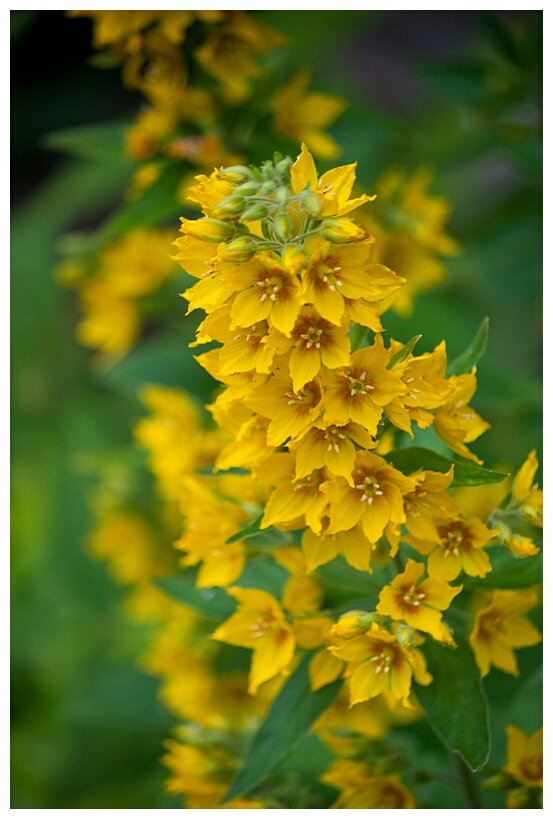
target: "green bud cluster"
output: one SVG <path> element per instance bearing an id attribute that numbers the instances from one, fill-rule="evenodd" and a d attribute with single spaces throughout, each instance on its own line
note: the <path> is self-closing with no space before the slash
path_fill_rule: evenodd
<path id="1" fill-rule="evenodd" d="M 297 194 L 292 191 L 291 169 L 292 159 L 276 152 L 273 158 L 257 166 L 239 165 L 219 168 L 218 178 L 233 185 L 233 191 L 215 207 L 209 220 L 214 226 L 210 238 L 213 242 L 224 232 L 220 228 L 221 223 L 228 225 L 228 232 L 224 240 L 231 243 L 225 253 L 228 259 L 241 263 L 249 259 L 256 250 L 274 250 L 294 242 L 300 244 L 307 237 L 317 234 L 334 243 L 356 241 L 364 237 L 364 231 L 351 220 L 342 218 L 332 219 L 324 218 L 321 198 L 307 186 Z M 251 234 L 247 227 L 247 222 L 260 222 L 262 236 Z"/>

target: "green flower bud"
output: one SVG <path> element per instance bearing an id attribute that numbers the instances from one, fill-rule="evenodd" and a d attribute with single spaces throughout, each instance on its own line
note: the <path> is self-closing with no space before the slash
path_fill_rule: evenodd
<path id="1" fill-rule="evenodd" d="M 251 221 L 255 221 L 265 219 L 268 215 L 268 210 L 267 206 L 261 203 L 257 203 L 259 204 L 254 204 L 246 209 L 242 214 L 240 218 L 240 222 Z"/>
<path id="2" fill-rule="evenodd" d="M 276 170 L 281 176 L 288 175 L 292 160 L 290 157 L 286 157 L 276 163 Z"/>
<path id="3" fill-rule="evenodd" d="M 302 211 L 310 216 L 317 218 L 322 210 L 322 204 L 320 199 L 317 195 L 310 191 L 303 191 L 300 196 L 299 202 L 300 208 Z"/>
<path id="4" fill-rule="evenodd" d="M 285 240 L 290 237 L 293 229 L 293 224 L 290 216 L 286 213 L 278 213 L 274 219 L 274 230 L 276 234 L 280 239 Z"/>
<path id="5" fill-rule="evenodd" d="M 246 235 L 232 240 L 223 250 L 218 253 L 218 258 L 224 261 L 230 261 L 241 264 L 250 260 L 256 252 L 257 247 L 255 243 L 250 240 Z"/>
<path id="6" fill-rule="evenodd" d="M 413 629 L 406 624 L 401 623 L 398 627 L 396 631 L 396 640 L 401 646 L 408 647 L 412 646 L 414 644 L 413 633 Z"/>
<path id="7" fill-rule="evenodd" d="M 219 169 L 219 176 L 229 182 L 236 184 L 243 183 L 252 178 L 252 172 L 246 166 L 239 165 L 235 166 L 223 167 Z"/>
<path id="8" fill-rule="evenodd" d="M 513 782 L 512 778 L 504 772 L 499 772 L 492 775 L 482 782 L 482 788 L 486 790 L 504 790 L 511 786 Z"/>
<path id="9" fill-rule="evenodd" d="M 213 218 L 225 220 L 228 219 L 238 218 L 247 203 L 243 196 L 233 194 L 225 199 L 213 210 L 212 214 Z"/>
<path id="10" fill-rule="evenodd" d="M 276 186 L 274 181 L 268 181 L 263 184 L 260 189 L 260 193 L 263 195 L 269 195 L 275 193 Z"/>
<path id="11" fill-rule="evenodd" d="M 276 191 L 275 198 L 278 203 L 283 207 L 287 206 L 290 200 L 290 193 L 287 187 L 279 187 Z"/>
<path id="12" fill-rule="evenodd" d="M 259 184 L 255 180 L 251 180 L 235 188 L 235 193 L 245 197 L 251 196 L 257 194 L 259 188 Z"/>

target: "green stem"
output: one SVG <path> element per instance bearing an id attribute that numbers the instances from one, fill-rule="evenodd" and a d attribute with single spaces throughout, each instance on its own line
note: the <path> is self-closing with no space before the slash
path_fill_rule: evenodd
<path id="1" fill-rule="evenodd" d="M 467 807 L 474 809 L 481 809 L 483 806 L 481 802 L 479 791 L 477 787 L 476 780 L 472 772 L 458 755 L 455 753 L 455 762 L 461 782 L 463 792 L 465 796 Z"/>

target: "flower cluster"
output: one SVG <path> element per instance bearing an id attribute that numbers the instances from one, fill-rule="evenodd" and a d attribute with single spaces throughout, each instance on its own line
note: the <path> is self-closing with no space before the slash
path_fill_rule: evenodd
<path id="1" fill-rule="evenodd" d="M 476 388 L 475 368 L 448 375 L 445 343 L 417 356 L 415 343 L 386 340 L 381 318 L 405 280 L 379 261 L 377 241 L 352 213 L 375 198 L 355 191 L 355 165 L 338 167 L 320 175 L 305 144 L 295 162 L 279 155 L 259 167 L 236 165 L 198 176 L 190 195 L 204 213 L 198 220 L 183 219 L 174 257 L 196 281 L 184 294 L 190 312 L 204 311 L 193 346 L 212 344 L 197 360 L 221 385 L 209 408 L 213 425 L 181 390 L 149 385 L 140 395 L 148 413 L 134 429 L 158 486 L 159 507 L 149 520 L 129 509 L 123 492 L 119 502 L 97 504 L 99 524 L 90 542 L 94 553 L 110 561 L 114 573 L 133 590 L 129 605 L 135 616 L 157 623 L 155 636 L 141 662 L 162 680 L 160 696 L 182 725 L 167 743 L 168 792 L 183 796 L 187 807 L 271 808 L 289 804 L 297 783 L 283 775 L 279 795 L 269 791 L 224 802 L 251 738 L 306 652 L 311 692 L 346 683 L 314 723 L 313 731 L 336 758 L 320 781 L 337 792 L 334 807 L 414 807 L 418 774 L 384 742 L 391 727 L 422 718 L 416 691 L 434 685 L 425 652 L 428 641 L 455 651 L 468 618 L 467 638 L 482 677 L 493 667 L 517 675 L 516 650 L 536 644 L 542 638 L 528 615 L 538 601 L 537 590 L 494 587 L 494 554 L 522 558 L 538 552 L 527 528 L 541 525 L 541 491 L 533 484 L 537 463 L 533 452 L 513 480 L 510 494 L 484 510 L 480 490 L 452 489 L 460 468 L 478 470 L 480 461 L 468 447 L 489 426 L 469 405 Z M 404 440 L 431 426 L 458 459 L 427 466 L 405 458 Z M 152 579 L 172 573 L 174 581 L 188 578 L 173 601 L 170 586 L 152 587 Z M 346 595 L 339 593 L 335 571 L 346 571 Z M 228 652 L 243 649 L 227 668 Z M 358 598 L 347 583 L 360 583 Z M 307 805 L 320 808 L 316 796 Z"/>

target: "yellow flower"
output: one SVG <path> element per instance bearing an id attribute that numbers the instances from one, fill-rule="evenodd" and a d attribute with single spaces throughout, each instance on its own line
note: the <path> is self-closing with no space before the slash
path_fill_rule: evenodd
<path id="1" fill-rule="evenodd" d="M 543 727 L 529 736 L 519 728 L 513 725 L 507 725 L 507 761 L 503 770 L 512 776 L 524 786 L 539 788 L 543 787 Z"/>
<path id="2" fill-rule="evenodd" d="M 224 809 L 257 809 L 266 807 L 263 803 L 245 798 L 238 798 L 222 804 L 218 804 L 228 789 L 231 780 L 236 770 L 237 764 L 230 751 L 221 744 L 203 744 L 200 748 L 187 743 L 187 733 L 183 731 L 183 741 L 167 740 L 165 746 L 168 752 L 160 760 L 170 769 L 171 774 L 165 784 L 166 791 L 170 794 L 185 796 L 184 806 L 191 809 L 207 809 L 211 808 Z"/>
<path id="3" fill-rule="evenodd" d="M 395 577 L 392 582 L 381 590 L 376 611 L 397 621 L 402 621 L 413 628 L 430 634 L 435 640 L 451 642 L 442 622 L 442 612 L 448 608 L 453 598 L 462 591 L 462 586 L 451 587 L 446 583 L 430 578 L 420 581 L 425 568 L 423 564 L 408 559 L 405 571 Z"/>
<path id="4" fill-rule="evenodd" d="M 231 11 L 229 15 L 229 21 L 223 26 L 212 32 L 202 46 L 196 50 L 195 57 L 204 70 L 221 83 L 223 95 L 230 101 L 234 103 L 240 102 L 249 94 L 250 82 L 261 70 L 255 60 L 256 56 L 261 55 L 285 42 L 280 34 L 239 11 Z"/>
<path id="5" fill-rule="evenodd" d="M 232 587 L 226 590 L 240 603 L 237 611 L 210 636 L 214 639 L 234 645 L 253 649 L 253 655 L 248 688 L 249 693 L 255 695 L 260 685 L 280 673 L 286 675 L 290 673 L 290 666 L 293 659 L 296 641 L 291 627 L 288 623 L 278 603 L 272 595 L 261 590 Z"/>
<path id="6" fill-rule="evenodd" d="M 334 559 L 340 553 L 352 567 L 362 571 L 372 572 L 370 565 L 371 556 L 375 546 L 370 543 L 363 532 L 362 526 L 358 524 L 350 529 L 330 534 L 328 532 L 328 518 L 323 518 L 322 530 L 316 533 L 309 529 L 305 531 L 302 537 L 302 547 L 308 568 L 310 572 Z"/>
<path id="7" fill-rule="evenodd" d="M 406 516 L 405 524 L 410 534 L 422 540 L 430 540 L 436 542 L 439 538 L 435 522 L 437 518 L 458 514 L 460 510 L 446 491 L 453 479 L 454 468 L 453 465 L 447 473 L 442 473 L 422 470 L 411 476 L 417 483 L 415 491 L 404 496 L 404 505 Z"/>
<path id="8" fill-rule="evenodd" d="M 291 167 L 292 190 L 296 194 L 301 193 L 306 187 L 318 197 L 321 203 L 321 217 L 333 217 L 345 215 L 368 201 L 372 201 L 376 196 L 370 197 L 364 194 L 354 199 L 349 199 L 355 180 L 356 163 L 332 169 L 322 175 L 319 180 L 313 159 L 306 145 L 302 143 L 301 152 Z"/>
<path id="9" fill-rule="evenodd" d="M 453 511 L 453 514 L 434 519 L 434 523 L 438 538 L 428 537 L 420 538 L 410 534 L 405 540 L 421 554 L 428 555 L 428 572 L 431 577 L 439 580 L 448 581 L 455 579 L 462 571 L 471 576 L 483 577 L 493 569 L 484 548 L 491 539 L 498 534 L 497 530 L 491 530 L 476 516 L 470 516 L 467 520 Z"/>
<path id="10" fill-rule="evenodd" d="M 390 357 L 389 351 L 384 348 L 382 337 L 378 334 L 372 346 L 359 349 L 351 355 L 351 362 L 346 368 L 327 374 L 325 378 L 326 391 L 325 396 L 325 421 L 328 425 L 333 424 L 342 425 L 352 421 L 361 425 L 374 437 L 385 406 L 395 397 L 406 392 L 407 388 L 398 377 L 389 371 L 387 367 Z"/>
<path id="11" fill-rule="evenodd" d="M 310 474 L 298 480 L 295 479 L 295 458 L 292 452 L 276 452 L 263 460 L 254 470 L 257 477 L 276 487 L 271 493 L 267 502 L 261 524 L 262 529 L 274 525 L 278 527 L 282 525 L 286 528 L 303 528 L 306 524 L 313 532 L 320 532 L 322 524 L 321 519 L 327 505 L 327 498 L 320 487 L 330 477 L 325 470 L 315 470 Z"/>
<path id="12" fill-rule="evenodd" d="M 412 479 L 405 476 L 378 456 L 366 451 L 358 451 L 350 484 L 342 476 L 327 482 L 321 489 L 328 497 L 330 508 L 330 525 L 328 529 L 329 534 L 351 529 L 359 522 L 365 535 L 372 545 L 381 537 L 388 522 L 399 524 L 405 520 L 403 501 L 403 495 L 414 490 L 415 485 Z"/>
<path id="13" fill-rule="evenodd" d="M 350 692 L 350 705 L 370 699 L 386 692 L 393 701 L 400 700 L 405 705 L 409 705 L 412 678 L 422 685 L 430 684 L 432 677 L 427 671 L 424 657 L 418 649 L 408 647 L 399 643 L 394 635 L 373 623 L 370 630 L 366 634 L 354 637 L 338 647 L 330 646 L 328 649 L 332 654 L 348 663 L 347 675 Z"/>
<path id="14" fill-rule="evenodd" d="M 452 397 L 435 413 L 434 426 L 437 433 L 453 451 L 462 456 L 478 463 L 483 463 L 464 445 L 475 440 L 490 427 L 468 404 L 475 392 L 477 384 L 476 385 L 475 367 L 472 372 L 458 376 L 451 376 L 449 380 L 455 387 Z"/>
<path id="15" fill-rule="evenodd" d="M 405 786 L 397 774 L 378 774 L 372 771 L 371 766 L 361 761 L 344 759 L 334 762 L 327 772 L 321 776 L 321 781 L 341 791 L 340 795 L 336 801 L 331 807 L 335 809 L 412 809 L 416 807 L 413 795 Z"/>
<path id="16" fill-rule="evenodd" d="M 361 223 L 370 229 L 377 239 L 380 262 L 391 267 L 406 280 L 405 286 L 391 295 L 386 301 L 385 308 L 391 307 L 401 315 L 409 315 L 413 309 L 415 297 L 421 292 L 442 282 L 447 272 L 440 256 L 457 254 L 459 250 L 458 244 L 445 233 L 444 226 L 450 214 L 451 208 L 442 198 L 430 195 L 427 190 L 433 178 L 430 170 L 421 168 L 409 179 L 397 170 L 389 170 L 376 184 L 377 204 L 373 213 L 361 215 Z"/>
<path id="17" fill-rule="evenodd" d="M 300 312 L 296 323 L 292 331 L 291 338 L 293 347 L 289 361 L 290 373 L 292 377 L 294 392 L 298 391 L 318 374 L 323 365 L 331 370 L 349 365 L 350 361 L 350 345 L 345 324 L 339 327 L 320 316 L 314 308 L 304 307 Z"/>
<path id="18" fill-rule="evenodd" d="M 272 100 L 273 120 L 275 132 L 295 142 L 307 142 L 314 154 L 326 159 L 332 159 L 339 155 L 340 149 L 336 142 L 324 132 L 346 108 L 346 103 L 339 98 L 325 93 L 308 91 L 311 77 L 308 71 L 302 70 L 295 75 L 292 80 L 280 89 Z"/>
<path id="19" fill-rule="evenodd" d="M 477 613 L 474 627 L 469 637 L 482 678 L 488 674 L 492 665 L 507 673 L 518 676 L 518 667 L 514 649 L 535 645 L 541 641 L 541 635 L 535 626 L 523 615 L 534 607 L 538 599 L 537 594 L 531 591 L 495 590 Z"/>
<path id="20" fill-rule="evenodd" d="M 271 446 L 278 446 L 290 438 L 295 438 L 303 434 L 318 419 L 322 407 L 323 393 L 320 379 L 316 378 L 304 385 L 299 391 L 294 391 L 291 378 L 285 373 L 277 372 L 266 381 L 253 388 L 251 394 L 243 401 L 247 407 L 271 420 L 267 430 L 267 443 Z M 296 477 L 304 477 L 315 469 L 325 464 L 319 463 L 307 470 L 297 470 Z"/>
<path id="21" fill-rule="evenodd" d="M 535 449 L 528 456 L 525 462 L 515 476 L 511 493 L 512 499 L 509 505 L 517 508 L 529 522 L 536 526 L 543 527 L 543 493 L 534 482 L 534 477 L 538 467 Z"/>
<path id="22" fill-rule="evenodd" d="M 311 303 L 322 317 L 337 325 L 341 324 L 349 300 L 357 300 L 363 298 L 369 301 L 379 301 L 390 291 L 401 286 L 402 280 L 386 268 L 378 268 L 374 277 L 374 240 L 371 238 L 342 245 L 334 245 L 320 236 L 313 236 L 306 241 L 305 252 L 309 258 L 302 277 L 304 286 L 303 299 L 305 303 Z"/>
<path id="23" fill-rule="evenodd" d="M 350 481 L 355 462 L 356 450 L 354 443 L 364 448 L 372 448 L 377 444 L 372 437 L 361 425 L 351 422 L 347 424 L 326 426 L 323 421 L 315 421 L 313 426 L 308 431 L 295 441 L 289 443 L 289 449 L 296 452 L 296 478 L 303 478 L 317 468 L 327 467 L 329 471 L 335 475 L 340 475 Z"/>

